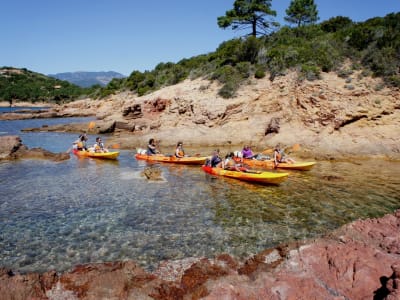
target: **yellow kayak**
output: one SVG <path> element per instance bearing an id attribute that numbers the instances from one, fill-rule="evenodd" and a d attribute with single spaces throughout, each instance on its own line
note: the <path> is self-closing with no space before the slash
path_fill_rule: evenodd
<path id="1" fill-rule="evenodd" d="M 245 172 L 247 171 L 236 171 L 226 170 L 222 168 L 211 167 L 203 165 L 202 168 L 205 172 L 214 175 L 218 175 L 238 179 L 240 180 L 252 182 L 264 184 L 272 184 L 277 185 L 284 181 L 288 178 L 289 173 L 280 173 L 268 172 L 264 171 L 264 172 L 251 171 Z"/>
<path id="2" fill-rule="evenodd" d="M 105 159 L 117 159 L 118 155 L 119 157 L 119 152 L 116 151 L 112 152 L 94 152 L 82 150 L 75 150 L 74 148 L 73 153 L 76 155 L 80 157 L 87 157 Z"/>
<path id="3" fill-rule="evenodd" d="M 243 163 L 243 164 L 253 168 L 258 168 L 273 169 L 275 168 L 274 161 L 275 160 L 267 160 L 247 159 L 243 158 L 241 162 L 241 158 L 235 158 L 235 161 Z M 298 170 L 307 171 L 311 169 L 316 163 L 317 162 L 298 162 L 294 163 L 279 163 L 277 167 L 277 168 L 291 170 Z"/>
<path id="4" fill-rule="evenodd" d="M 157 162 L 174 163 L 178 164 L 195 165 L 200 165 L 204 164 L 207 158 L 208 157 L 196 157 L 198 156 L 188 157 L 178 158 L 174 156 L 169 156 L 161 154 L 150 155 L 137 153 L 134 157 L 139 160 L 143 160 Z"/>

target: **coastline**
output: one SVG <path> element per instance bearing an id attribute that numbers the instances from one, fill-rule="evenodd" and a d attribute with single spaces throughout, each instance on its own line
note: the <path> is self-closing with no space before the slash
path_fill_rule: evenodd
<path id="1" fill-rule="evenodd" d="M 58 105 L 46 102 L 37 102 L 33 103 L 29 102 L 13 102 L 11 106 L 12 107 L 54 107 Z M 0 101 L 0 107 L 10 107 L 10 103 L 6 101 Z"/>
<path id="2" fill-rule="evenodd" d="M 253 80 L 239 90 L 234 98 L 224 99 L 218 95 L 219 85 L 215 82 L 199 79 L 185 81 L 140 97 L 128 91 L 109 96 L 103 99 L 82 99 L 55 107 L 46 113 L 33 115 L 35 118 L 92 116 L 96 118 L 94 126 L 89 129 L 91 134 L 107 134 L 109 143 L 118 143 L 122 149 L 133 149 L 145 146 L 150 138 L 155 138 L 163 148 L 172 147 L 179 141 L 183 141 L 186 147 L 225 147 L 249 145 L 256 151 L 274 147 L 279 142 L 284 149 L 299 143 L 302 149 L 294 154 L 302 157 L 332 160 L 337 159 L 377 157 L 393 160 L 400 159 L 399 131 L 400 125 L 400 89 L 386 87 L 377 91 L 373 87 L 381 83 L 380 79 L 361 76 L 357 73 L 352 74 L 354 89 L 347 89 L 346 80 L 333 73 L 324 73 L 320 80 L 299 83 L 296 73 L 290 73 L 276 79 L 272 82 L 267 79 Z M 34 129 L 38 131 L 78 132 L 89 132 L 88 124 L 64 126 Z M 0 116 L 2 120 L 22 118 L 14 114 L 5 113 Z"/>

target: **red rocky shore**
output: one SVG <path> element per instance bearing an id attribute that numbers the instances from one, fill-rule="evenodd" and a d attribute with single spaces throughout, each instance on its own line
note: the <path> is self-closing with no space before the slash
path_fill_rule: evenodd
<path id="1" fill-rule="evenodd" d="M 81 265 L 61 274 L 51 271 L 44 273 L 19 274 L 4 268 L 0 270 L 0 299 L 244 299 L 389 299 L 400 299 L 400 210 L 381 218 L 360 220 L 348 224 L 322 238 L 304 243 L 282 245 L 259 253 L 243 262 L 238 261 L 227 254 L 223 254 L 213 259 L 201 258 L 190 258 L 178 261 L 165 261 L 152 273 L 147 272 L 132 261 Z"/>

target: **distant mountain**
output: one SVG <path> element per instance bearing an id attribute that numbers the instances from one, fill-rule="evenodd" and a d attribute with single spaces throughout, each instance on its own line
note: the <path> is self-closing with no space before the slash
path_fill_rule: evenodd
<path id="1" fill-rule="evenodd" d="M 49 74 L 48 76 L 62 80 L 64 80 L 79 86 L 84 87 L 89 87 L 96 84 L 103 86 L 107 85 L 113 78 L 125 78 L 126 76 L 122 74 L 113 71 L 103 72 L 90 72 L 81 71 L 77 72 L 69 72 L 53 74 Z"/>

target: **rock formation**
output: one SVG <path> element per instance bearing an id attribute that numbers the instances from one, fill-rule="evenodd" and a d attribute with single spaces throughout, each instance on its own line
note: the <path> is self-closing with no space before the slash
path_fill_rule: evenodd
<path id="1" fill-rule="evenodd" d="M 30 159 L 46 159 L 54 161 L 60 161 L 65 160 L 70 158 L 69 153 L 54 153 L 41 148 L 33 148 L 29 149 L 23 144 L 21 139 L 17 136 L 0 136 L 0 160 Z"/>

